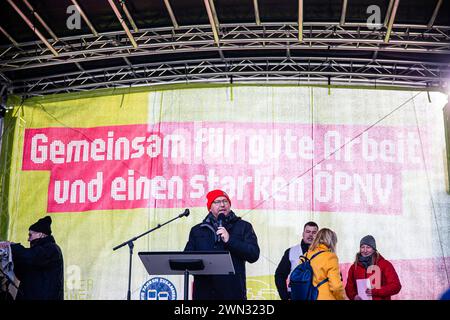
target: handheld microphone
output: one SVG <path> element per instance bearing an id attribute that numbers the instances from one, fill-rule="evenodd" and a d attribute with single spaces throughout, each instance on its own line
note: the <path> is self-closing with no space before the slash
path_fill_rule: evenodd
<path id="1" fill-rule="evenodd" d="M 223 227 L 223 220 L 225 219 L 225 215 L 222 213 L 220 214 L 219 214 L 217 219 L 218 221 L 218 227 Z M 218 242 L 221 242 L 222 240 L 220 234 L 218 237 Z"/>
<path id="2" fill-rule="evenodd" d="M 223 221 L 225 218 L 225 216 L 222 212 L 220 215 L 219 213 L 217 220 L 218 218 L 218 221 L 219 227 L 223 227 Z"/>

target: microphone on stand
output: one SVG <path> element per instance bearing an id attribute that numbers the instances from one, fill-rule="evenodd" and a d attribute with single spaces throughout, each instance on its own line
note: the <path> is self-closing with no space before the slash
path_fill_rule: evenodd
<path id="1" fill-rule="evenodd" d="M 182 216 L 188 217 L 190 213 L 189 209 L 185 209 L 185 211 L 177 217 L 180 217 L 178 218 L 184 217 Z"/>
<path id="2" fill-rule="evenodd" d="M 160 228 L 165 225 L 166 225 L 175 220 L 180 218 L 189 216 L 190 212 L 189 209 L 185 209 L 185 211 L 181 214 L 180 214 L 176 217 L 162 224 L 159 224 L 155 227 L 143 233 L 132 238 L 113 248 L 113 252 L 114 251 L 126 245 L 128 245 L 130 254 L 129 257 L 129 262 L 128 283 L 127 300 L 131 300 L 131 282 L 132 262 L 132 258 L 134 245 L 134 241 L 135 241 L 144 236 Z"/>

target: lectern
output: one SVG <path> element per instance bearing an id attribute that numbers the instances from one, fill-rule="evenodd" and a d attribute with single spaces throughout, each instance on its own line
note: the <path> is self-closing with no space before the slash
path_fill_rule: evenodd
<path id="1" fill-rule="evenodd" d="M 189 274 L 196 275 L 233 275 L 235 272 L 229 251 L 191 251 L 189 252 L 139 252 L 138 254 L 146 269 L 150 275 L 184 275 L 184 299 L 188 301 L 188 296 Z"/>

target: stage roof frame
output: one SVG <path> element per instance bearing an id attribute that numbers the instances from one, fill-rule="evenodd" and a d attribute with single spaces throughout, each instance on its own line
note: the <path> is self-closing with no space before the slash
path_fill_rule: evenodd
<path id="1" fill-rule="evenodd" d="M 0 83 L 8 93 L 25 97 L 106 88 L 116 88 L 177 83 L 269 83 L 382 86 L 447 90 L 450 77 L 450 15 L 450 1 L 442 0 L 185 0 L 3 0 L 0 16 Z"/>

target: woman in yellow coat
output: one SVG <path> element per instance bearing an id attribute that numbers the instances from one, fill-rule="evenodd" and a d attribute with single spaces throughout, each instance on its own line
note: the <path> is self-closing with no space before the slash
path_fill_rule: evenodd
<path id="1" fill-rule="evenodd" d="M 314 272 L 313 285 L 315 286 L 328 277 L 328 281 L 322 284 L 318 289 L 318 296 L 317 300 L 345 300 L 344 286 L 343 285 L 340 274 L 338 258 L 335 252 L 336 248 L 337 238 L 336 233 L 329 229 L 325 228 L 319 230 L 306 255 L 309 260 L 314 255 L 322 250 L 323 252 L 312 259 L 310 263 Z"/>

